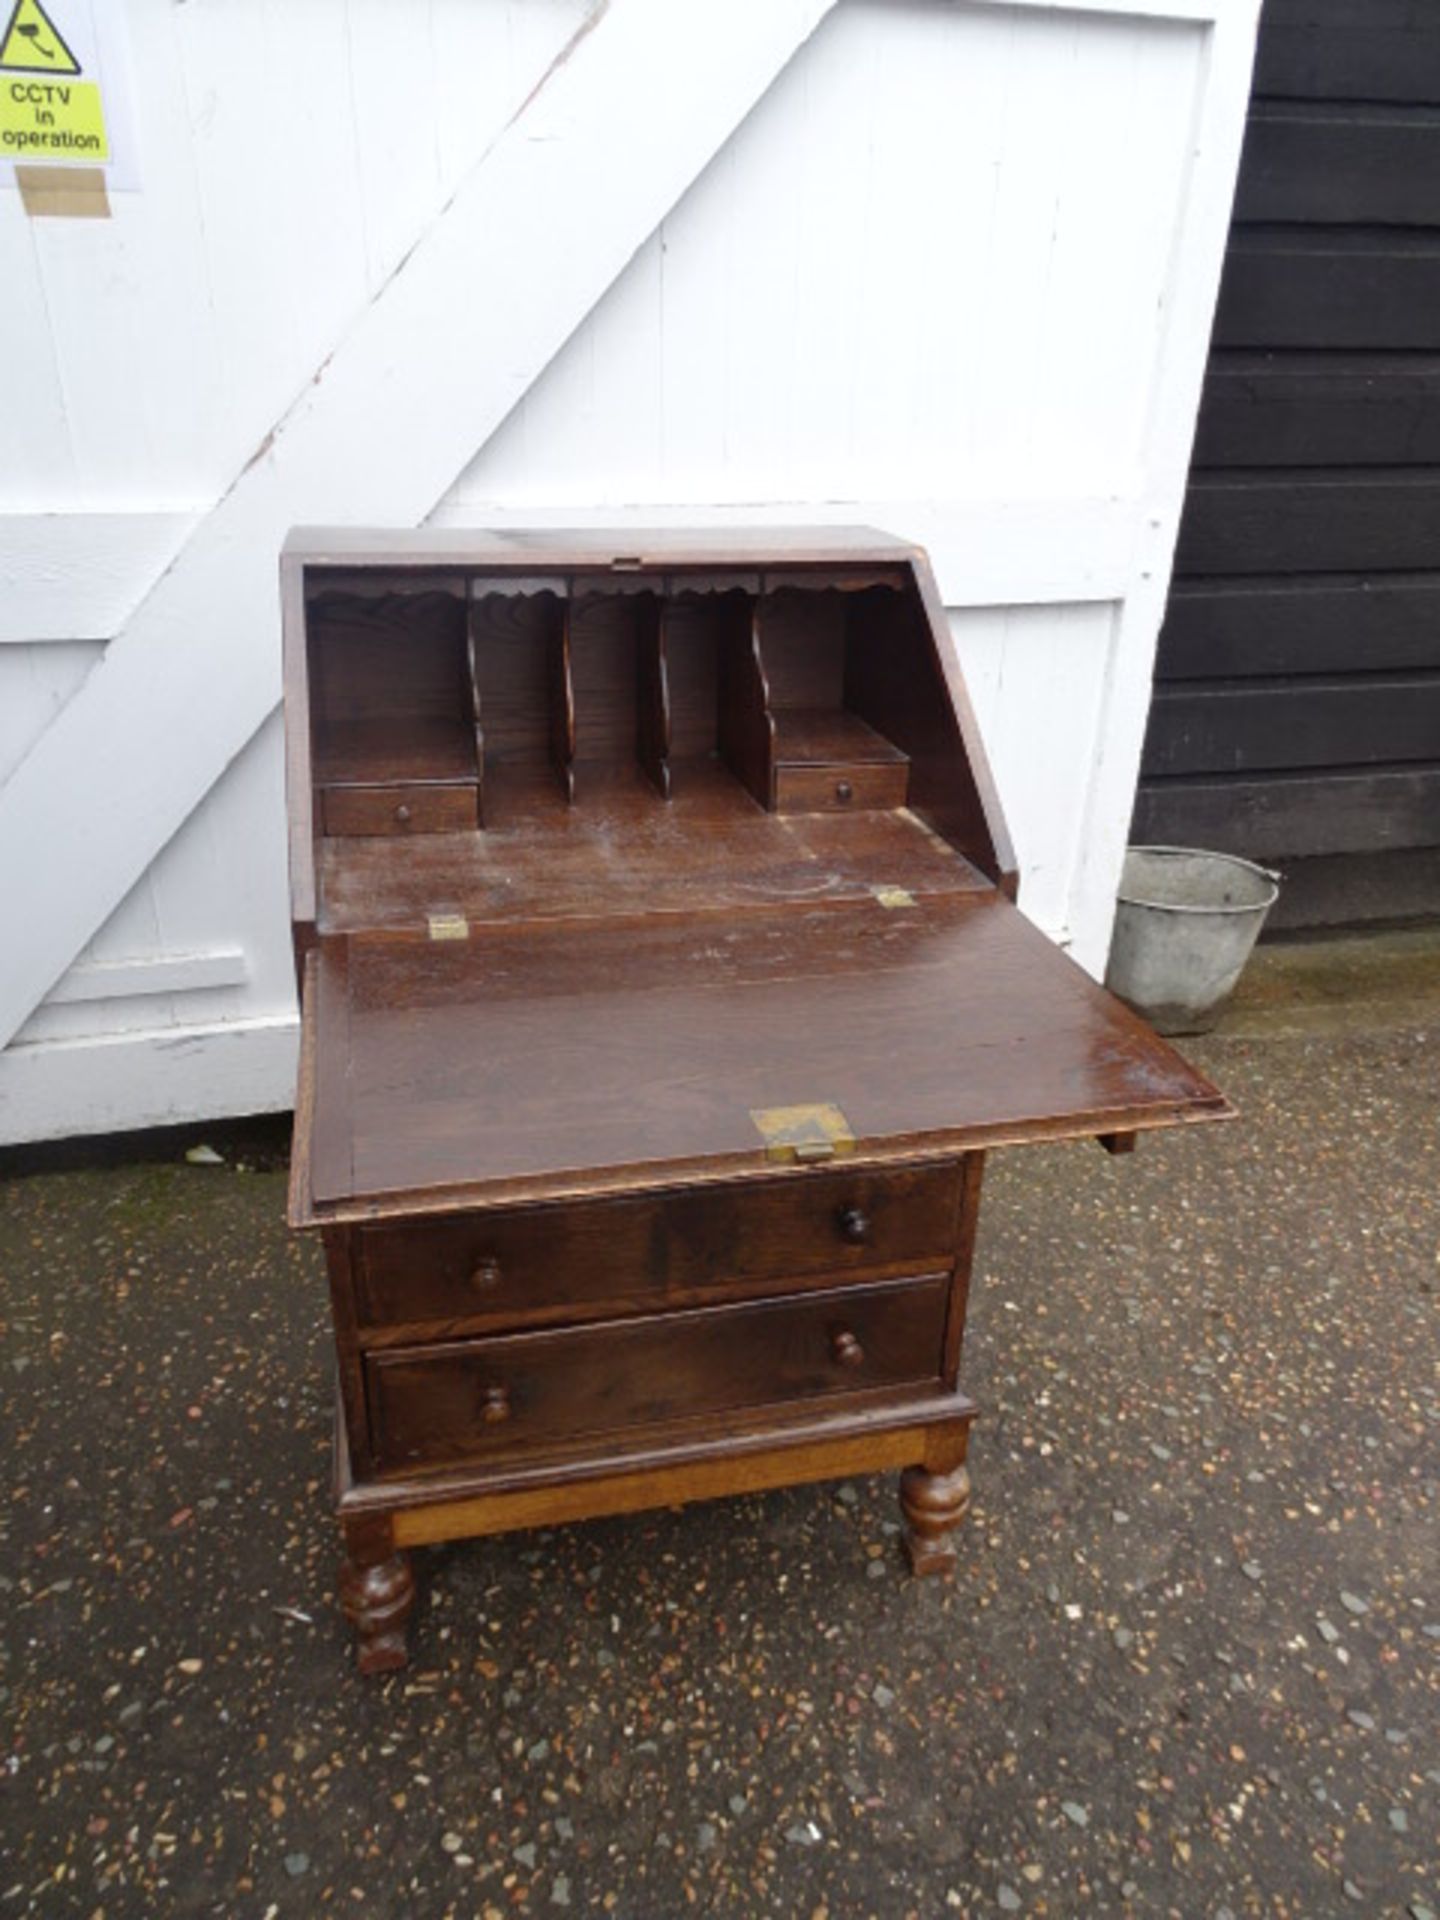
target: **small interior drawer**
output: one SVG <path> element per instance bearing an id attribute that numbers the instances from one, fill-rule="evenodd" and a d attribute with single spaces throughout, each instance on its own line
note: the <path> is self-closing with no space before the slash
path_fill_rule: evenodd
<path id="1" fill-rule="evenodd" d="M 888 764 L 777 765 L 774 774 L 774 809 L 780 813 L 880 810 L 904 807 L 908 792 L 908 764 L 903 762 Z"/>
<path id="2" fill-rule="evenodd" d="M 953 1261 L 960 1193 L 959 1161 L 888 1170 L 796 1169 L 775 1180 L 548 1208 L 521 1208 L 362 1228 L 356 1274 L 358 1316 L 363 1329 L 470 1322 L 479 1326 L 585 1318 L 749 1290 L 760 1284 L 889 1271 L 937 1270 Z"/>
<path id="3" fill-rule="evenodd" d="M 473 784 L 402 784 L 332 787 L 322 790 L 323 832 L 329 836 L 371 836 L 475 830 L 479 824 L 477 787 Z"/>
<path id="4" fill-rule="evenodd" d="M 566 1329 L 372 1353 L 364 1360 L 376 1465 L 381 1473 L 450 1465 L 532 1447 L 634 1431 L 650 1425 L 888 1388 L 911 1387 L 939 1380 L 949 1280 L 939 1276 Z"/>
<path id="5" fill-rule="evenodd" d="M 908 795 L 908 757 L 880 733 L 846 710 L 801 709 L 776 712 L 772 803 L 777 812 L 842 812 L 850 810 L 886 810 L 905 806 Z"/>

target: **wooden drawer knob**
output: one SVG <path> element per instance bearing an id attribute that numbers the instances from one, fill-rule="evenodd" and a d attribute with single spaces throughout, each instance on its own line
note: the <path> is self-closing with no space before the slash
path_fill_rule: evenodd
<path id="1" fill-rule="evenodd" d="M 501 1277 L 500 1262 L 492 1256 L 485 1256 L 478 1261 L 470 1275 L 470 1282 L 472 1289 L 478 1292 L 490 1291 L 499 1284 Z"/>
<path id="2" fill-rule="evenodd" d="M 835 784 L 835 799 L 842 804 L 848 803 L 853 799 L 854 789 L 850 781 L 842 779 Z"/>
<path id="3" fill-rule="evenodd" d="M 480 1418 L 486 1424 L 496 1424 L 507 1420 L 510 1416 L 511 1409 L 508 1391 L 504 1386 L 493 1385 L 484 1389 L 481 1399 Z"/>
<path id="4" fill-rule="evenodd" d="M 838 1223 L 840 1234 L 847 1242 L 858 1245 L 866 1242 L 869 1238 L 871 1230 L 871 1222 L 869 1216 L 860 1207 L 846 1207 L 839 1212 Z"/>
<path id="5" fill-rule="evenodd" d="M 394 816 L 397 822 L 402 825 L 407 825 L 412 817 L 412 811 L 409 805 L 402 802 L 395 807 Z"/>
<path id="6" fill-rule="evenodd" d="M 865 1359 L 863 1346 L 857 1337 L 846 1328 L 836 1332 L 832 1337 L 832 1353 L 835 1360 L 840 1366 L 850 1369 L 858 1368 Z"/>

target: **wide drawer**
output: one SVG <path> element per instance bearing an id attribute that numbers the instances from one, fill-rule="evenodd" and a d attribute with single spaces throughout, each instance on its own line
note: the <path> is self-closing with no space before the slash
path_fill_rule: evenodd
<path id="1" fill-rule="evenodd" d="M 520 1209 L 361 1229 L 356 1277 L 357 1314 L 362 1327 L 406 1326 L 460 1320 L 494 1323 L 574 1317 L 687 1300 L 768 1281 L 893 1270 L 924 1271 L 951 1264 L 957 1228 L 960 1166 L 953 1162 L 887 1171 L 798 1170 L 774 1181 L 544 1208 Z"/>
<path id="2" fill-rule="evenodd" d="M 448 784 L 392 784 L 372 786 L 335 786 L 322 792 L 323 830 L 327 836 L 381 836 L 473 830 L 479 826 L 477 787 L 472 783 Z"/>
<path id="3" fill-rule="evenodd" d="M 365 1360 L 374 1459 L 381 1473 L 460 1463 L 520 1449 L 619 1433 L 690 1417 L 707 1417 L 849 1393 L 934 1382 L 940 1375 L 949 1276 L 832 1290 L 745 1305 L 685 1311 L 576 1328 L 372 1353 Z"/>

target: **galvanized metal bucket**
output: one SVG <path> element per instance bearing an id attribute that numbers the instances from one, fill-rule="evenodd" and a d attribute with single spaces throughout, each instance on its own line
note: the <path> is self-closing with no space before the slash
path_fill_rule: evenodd
<path id="1" fill-rule="evenodd" d="M 1159 846 L 1128 848 L 1122 873 L 1106 985 L 1165 1034 L 1205 1033 L 1215 1025 L 1242 972 L 1278 892 L 1279 875 L 1236 856 L 1193 849 Z"/>

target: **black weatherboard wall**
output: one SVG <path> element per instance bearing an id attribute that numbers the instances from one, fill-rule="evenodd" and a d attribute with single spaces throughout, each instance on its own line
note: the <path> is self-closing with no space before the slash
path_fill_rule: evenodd
<path id="1" fill-rule="evenodd" d="M 1240 181 L 1166 619 L 1132 839 L 1216 847 L 1280 865 L 1288 874 L 1277 922 L 1298 925 L 1440 913 L 1440 0 L 1266 0 Z"/>

